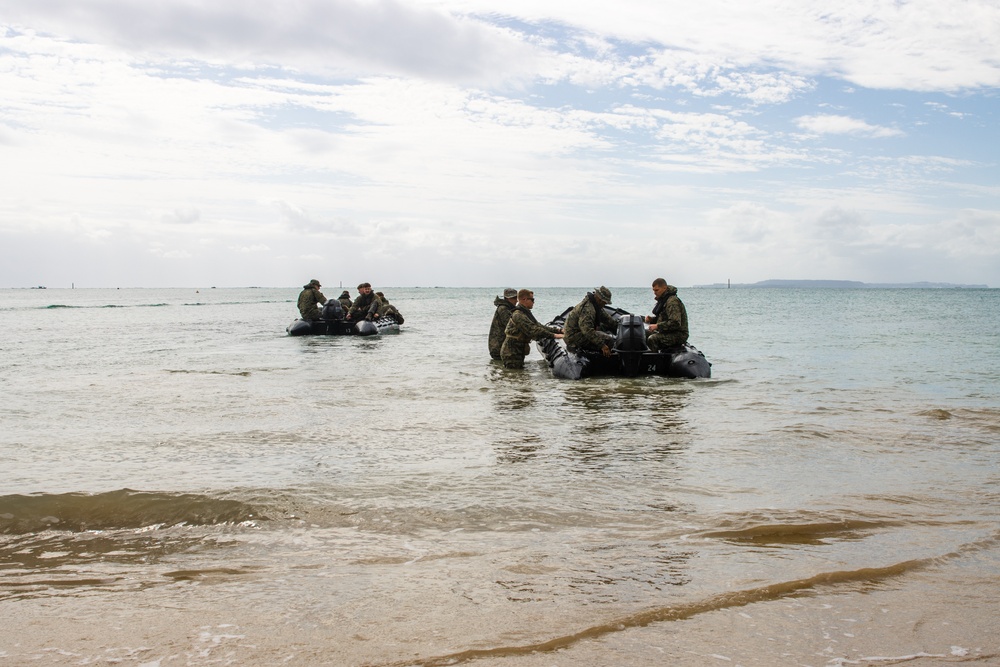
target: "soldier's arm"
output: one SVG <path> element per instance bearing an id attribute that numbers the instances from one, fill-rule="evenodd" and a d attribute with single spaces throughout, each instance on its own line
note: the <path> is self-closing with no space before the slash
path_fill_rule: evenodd
<path id="1" fill-rule="evenodd" d="M 545 325 L 532 323 L 531 338 L 537 340 L 554 337 L 554 331 Z"/>

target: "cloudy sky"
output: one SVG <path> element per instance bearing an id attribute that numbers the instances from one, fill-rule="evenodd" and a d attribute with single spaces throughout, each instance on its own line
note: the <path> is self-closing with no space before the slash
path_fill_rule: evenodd
<path id="1" fill-rule="evenodd" d="M 1000 284 L 1000 5 L 994 0 L 630 0 L 621 2 L 544 0 L 0 0 L 0 286 L 297 286 L 315 276 L 326 284 L 402 286 L 644 286 L 659 275 L 680 286 L 777 278 Z"/>

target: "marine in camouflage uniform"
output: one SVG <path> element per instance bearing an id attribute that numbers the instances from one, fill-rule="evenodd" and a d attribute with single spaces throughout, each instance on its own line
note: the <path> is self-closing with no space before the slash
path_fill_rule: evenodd
<path id="1" fill-rule="evenodd" d="M 298 298 L 297 305 L 302 320 L 311 321 L 319 320 L 321 317 L 319 306 L 326 303 L 327 299 L 320 291 L 321 285 L 318 280 L 314 279 L 304 286 Z"/>
<path id="2" fill-rule="evenodd" d="M 350 309 L 352 305 L 352 300 L 348 291 L 344 290 L 338 299 L 341 304 L 343 310 L 346 314 Z"/>
<path id="3" fill-rule="evenodd" d="M 506 288 L 502 297 L 498 295 L 494 301 L 495 311 L 489 332 L 488 345 L 490 356 L 494 359 L 501 360 L 501 348 L 506 336 L 505 330 L 516 305 L 517 291 L 511 288 Z"/>
<path id="4" fill-rule="evenodd" d="M 404 318 L 395 306 L 391 304 L 385 296 L 383 292 L 376 292 L 376 295 L 381 303 L 374 316 L 376 319 L 386 317 L 390 317 L 395 320 L 398 324 L 403 324 Z"/>
<path id="5" fill-rule="evenodd" d="M 648 333 L 647 344 L 651 351 L 658 351 L 668 348 L 682 345 L 687 342 L 689 335 L 688 322 L 686 310 L 681 300 L 677 295 L 677 288 L 667 284 L 664 279 L 658 278 L 653 284 L 653 290 L 657 300 L 653 313 L 647 320 L 655 320 L 655 330 Z"/>
<path id="6" fill-rule="evenodd" d="M 604 304 L 611 304 L 611 291 L 602 286 L 587 294 L 583 300 L 575 306 L 567 317 L 564 327 L 565 336 L 564 341 L 569 349 L 578 349 L 604 352 L 609 355 L 615 336 L 609 331 L 617 331 L 618 322 L 604 310 Z"/>
<path id="7" fill-rule="evenodd" d="M 370 283 L 363 283 L 358 286 L 359 295 L 354 301 L 348 312 L 347 319 L 353 320 L 368 319 L 373 319 L 378 310 L 380 303 L 378 297 L 372 290 Z"/>
<path id="8" fill-rule="evenodd" d="M 518 305 L 513 309 L 510 319 L 505 328 L 505 339 L 501 349 L 501 358 L 505 367 L 511 369 L 521 369 L 524 365 L 524 358 L 530 351 L 530 341 L 561 337 L 558 330 L 538 323 L 531 310 L 533 303 L 533 293 L 529 290 L 519 290 L 518 295 Z"/>

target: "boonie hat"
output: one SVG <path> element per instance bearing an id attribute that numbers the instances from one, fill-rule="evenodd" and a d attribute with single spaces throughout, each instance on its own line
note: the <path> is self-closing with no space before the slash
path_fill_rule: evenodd
<path id="1" fill-rule="evenodd" d="M 316 279 L 312 279 L 309 283 L 310 286 L 322 287 L 320 281 Z"/>
<path id="2" fill-rule="evenodd" d="M 594 294 L 598 296 L 601 300 L 608 304 L 612 303 L 612 293 L 606 286 L 602 286 L 594 289 Z"/>
<path id="3" fill-rule="evenodd" d="M 517 294 L 517 290 L 512 288 L 505 288 L 503 294 L 504 298 L 516 298 Z"/>

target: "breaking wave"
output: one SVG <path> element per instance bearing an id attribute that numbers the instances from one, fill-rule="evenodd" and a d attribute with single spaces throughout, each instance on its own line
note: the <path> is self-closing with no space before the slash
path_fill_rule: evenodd
<path id="1" fill-rule="evenodd" d="M 256 508 L 236 500 L 223 499 L 197 494 L 178 494 L 136 491 L 127 489 L 95 494 L 77 493 L 0 496 L 0 534 L 16 535 L 51 530 L 78 532 L 94 530 L 132 529 L 155 525 L 211 525 L 223 523 L 237 523 L 263 519 Z"/>

